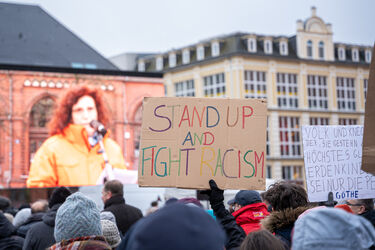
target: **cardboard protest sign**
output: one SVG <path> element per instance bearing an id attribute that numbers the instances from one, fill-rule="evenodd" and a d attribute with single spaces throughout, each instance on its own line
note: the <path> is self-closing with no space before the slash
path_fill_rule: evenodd
<path id="1" fill-rule="evenodd" d="M 358 199 L 375 198 L 375 176 L 367 173 L 361 170 L 362 148 L 363 126 L 358 125 L 356 126 L 302 126 L 302 135 L 305 167 L 306 181 L 309 200 L 312 202 L 321 201 L 326 201 L 329 192 L 332 192 L 334 200 Z"/>
<path id="2" fill-rule="evenodd" d="M 369 97 L 375 96 L 375 54 L 375 47 L 374 45 L 372 61 L 370 67 L 370 74 L 368 82 L 368 87 L 366 103 L 365 112 L 364 132 L 363 145 L 362 169 L 368 173 L 375 174 L 375 114 L 375 99 Z"/>
<path id="3" fill-rule="evenodd" d="M 267 106 L 265 100 L 239 99 L 192 98 L 179 98 L 161 97 L 159 98 L 145 98 L 143 102 L 143 119 L 141 133 L 141 141 L 139 153 L 138 182 L 140 186 L 171 187 L 202 189 L 209 189 L 208 181 L 213 178 L 221 189 L 250 189 L 265 190 L 265 162 Z"/>

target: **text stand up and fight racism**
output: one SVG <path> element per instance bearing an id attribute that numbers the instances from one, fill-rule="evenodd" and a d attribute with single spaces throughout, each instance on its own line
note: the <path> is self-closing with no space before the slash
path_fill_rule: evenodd
<path id="1" fill-rule="evenodd" d="M 145 98 L 143 104 L 143 116 L 138 173 L 140 186 L 159 186 L 204 189 L 209 188 L 207 180 L 214 179 L 222 189 L 265 189 L 265 158 L 267 109 L 265 100 L 238 99 L 170 98 L 162 97 L 160 98 Z"/>

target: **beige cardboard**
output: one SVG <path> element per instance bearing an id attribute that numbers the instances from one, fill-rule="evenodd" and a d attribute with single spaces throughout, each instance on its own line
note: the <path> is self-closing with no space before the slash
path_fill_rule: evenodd
<path id="1" fill-rule="evenodd" d="M 375 96 L 375 45 L 372 54 L 372 61 L 370 67 L 370 76 L 368 82 L 368 87 L 366 104 L 365 111 L 364 133 L 363 140 L 363 149 L 362 166 L 362 170 L 375 175 L 375 98 L 371 98 Z"/>
<path id="2" fill-rule="evenodd" d="M 266 134 L 267 112 L 266 100 L 244 99 L 191 98 L 158 97 L 160 98 L 144 98 L 143 103 L 143 117 L 139 155 L 138 178 L 139 186 L 168 187 L 174 187 L 200 189 L 209 189 L 208 181 L 213 178 L 221 189 L 248 189 L 265 190 L 266 158 Z"/>

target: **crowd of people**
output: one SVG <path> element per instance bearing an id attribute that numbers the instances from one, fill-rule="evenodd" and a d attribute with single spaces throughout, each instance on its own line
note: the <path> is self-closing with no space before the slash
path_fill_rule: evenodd
<path id="1" fill-rule="evenodd" d="M 292 250 L 315 249 L 375 249 L 375 212 L 373 199 L 348 200 L 344 203 L 333 206 L 309 203 L 305 189 L 301 186 L 290 182 L 278 182 L 270 186 L 268 190 L 261 194 L 253 190 L 241 190 L 228 203 L 233 211 L 228 210 L 224 203 L 224 193 L 212 179 L 209 183 L 211 189 L 206 191 L 213 213 L 209 213 L 196 198 L 169 199 L 160 208 L 157 201 L 152 202 L 152 208 L 143 216 L 140 209 L 125 203 L 123 184 L 117 180 L 106 181 L 101 192 L 104 209 L 100 212 L 94 201 L 79 192 L 72 193 L 68 187 L 57 187 L 52 193 L 48 201 L 38 200 L 29 205 L 24 205 L 17 210 L 11 206 L 11 201 L 5 197 L 0 197 L 0 249 L 124 249 L 128 250 L 161 249 L 198 249 L 207 250 L 238 249 L 242 250 L 261 249 Z"/>

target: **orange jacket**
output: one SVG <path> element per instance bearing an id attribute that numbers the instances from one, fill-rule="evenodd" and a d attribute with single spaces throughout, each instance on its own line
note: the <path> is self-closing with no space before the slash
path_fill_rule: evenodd
<path id="1" fill-rule="evenodd" d="M 27 182 L 27 187 L 43 187 L 66 186 L 76 186 L 95 185 L 100 175 L 104 168 L 104 162 L 102 154 L 97 152 L 100 150 L 99 143 L 93 147 L 90 146 L 85 128 L 83 126 L 70 124 L 64 129 L 62 134 L 55 135 L 47 139 L 37 151 L 31 165 Z M 125 169 L 125 163 L 121 149 L 117 143 L 108 137 L 108 133 L 103 139 L 104 147 L 111 165 L 115 168 Z"/>

